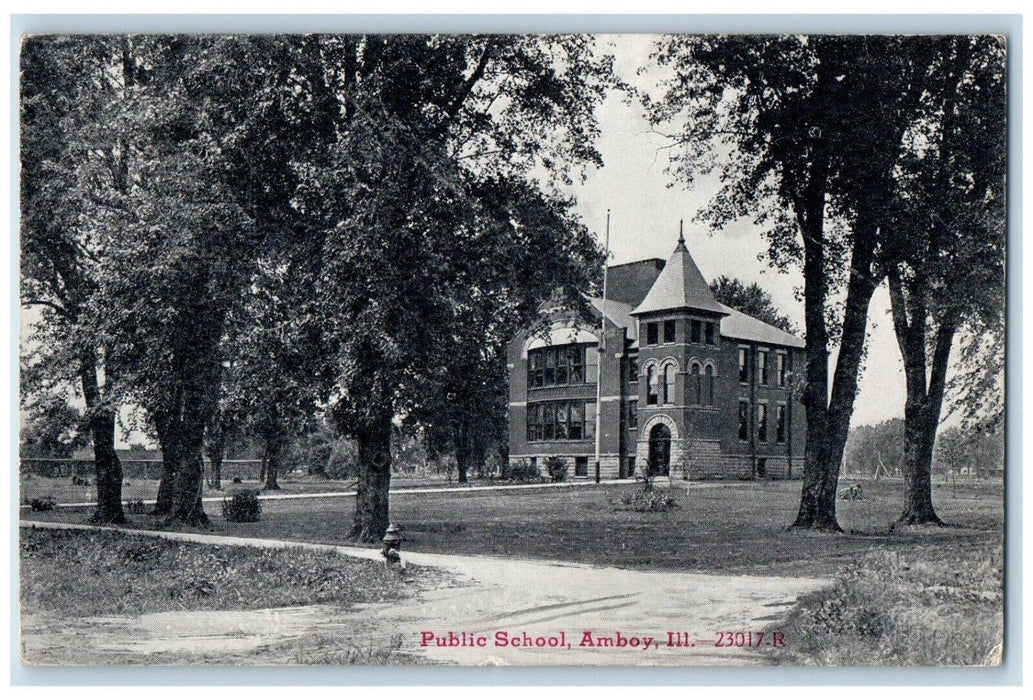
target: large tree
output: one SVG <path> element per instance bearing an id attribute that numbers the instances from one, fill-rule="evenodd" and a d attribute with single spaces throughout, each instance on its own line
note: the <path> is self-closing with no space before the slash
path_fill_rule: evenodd
<path id="1" fill-rule="evenodd" d="M 103 263 L 103 303 L 97 312 L 119 367 L 126 397 L 148 411 L 163 450 L 164 466 L 156 511 L 176 520 L 198 525 L 207 523 L 201 500 L 203 484 L 203 435 L 217 408 L 222 375 L 221 352 L 231 311 L 239 307 L 262 251 L 280 239 L 292 192 L 285 102 L 297 97 L 291 77 L 291 47 L 268 37 L 151 36 L 131 39 L 136 51 L 134 63 L 144 80 L 131 103 L 118 117 L 126 130 L 132 186 L 116 208 L 101 212 L 97 223 L 108 244 Z"/>
<path id="2" fill-rule="evenodd" d="M 92 518 L 97 523 L 124 523 L 122 502 L 122 469 L 115 447 L 118 369 L 95 319 L 101 260 L 106 250 L 95 220 L 98 211 L 112 206 L 128 189 L 128 148 L 119 115 L 136 88 L 137 76 L 129 40 L 124 37 L 68 37 L 38 36 L 25 39 L 21 47 L 20 149 L 21 285 L 22 304 L 35 312 L 31 335 L 23 340 L 27 370 L 45 379 L 33 388 L 49 391 L 55 386 L 78 385 L 93 448 L 98 502 Z"/>
<path id="3" fill-rule="evenodd" d="M 326 233 L 318 288 L 326 340 L 332 351 L 332 382 L 327 398 L 335 426 L 358 445 L 358 496 L 351 536 L 364 541 L 379 541 L 388 523 L 391 425 L 394 418 L 424 414 L 439 367 L 454 360 L 456 338 L 477 343 L 477 337 L 459 328 L 464 320 L 463 306 L 473 304 L 529 319 L 557 285 L 587 280 L 600 259 L 592 237 L 570 217 L 568 202 L 541 190 L 571 177 L 582 165 L 600 162 L 591 142 L 597 132 L 594 111 L 612 80 L 608 59 L 599 58 L 586 37 L 446 36 L 365 36 L 328 39 L 321 51 L 340 60 L 332 84 L 343 99 L 337 141 L 325 160 L 314 164 L 300 190 L 300 210 L 318 221 Z M 499 298 L 500 291 L 511 288 L 528 292 L 517 301 Z"/>
<path id="4" fill-rule="evenodd" d="M 888 276 L 893 324 L 904 363 L 906 382 L 905 427 L 905 505 L 898 522 L 905 524 L 942 523 L 932 504 L 931 477 L 934 445 L 947 387 L 954 336 L 966 331 L 976 348 L 966 351 L 966 360 L 988 368 L 990 380 L 1001 378 L 1004 348 L 983 339 L 1003 337 L 1004 295 L 1006 138 L 1005 49 L 999 37 L 947 37 L 940 40 L 938 54 L 923 100 L 924 114 L 909 135 L 916 145 L 901 171 L 892 242 L 894 262 L 889 265 Z M 969 406 L 975 416 L 980 407 Z"/>
<path id="5" fill-rule="evenodd" d="M 801 504 L 793 526 L 838 531 L 836 500 L 839 472 L 858 386 L 869 303 L 886 270 L 882 252 L 894 189 L 894 176 L 902 156 L 904 135 L 915 119 L 935 45 L 930 38 L 879 36 L 725 36 L 663 38 L 653 57 L 672 76 L 664 80 L 660 95 L 645 97 L 649 118 L 662 129 L 674 124 L 671 174 L 688 185 L 703 175 L 717 175 L 722 185 L 701 218 L 717 229 L 742 216 L 750 216 L 769 238 L 769 258 L 775 266 L 799 265 L 803 268 L 806 345 L 806 384 L 803 395 L 808 425 Z M 830 345 L 838 340 L 838 356 L 830 379 Z M 837 305 L 835 292 L 843 292 L 843 303 Z"/>

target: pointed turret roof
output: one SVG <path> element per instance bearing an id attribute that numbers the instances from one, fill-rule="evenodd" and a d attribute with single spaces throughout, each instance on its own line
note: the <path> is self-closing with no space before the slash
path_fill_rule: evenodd
<path id="1" fill-rule="evenodd" d="M 689 253 L 680 227 L 678 243 L 672 255 L 642 302 L 631 313 L 635 315 L 675 310 L 696 309 L 722 315 L 729 314 L 716 300 L 699 269 Z"/>

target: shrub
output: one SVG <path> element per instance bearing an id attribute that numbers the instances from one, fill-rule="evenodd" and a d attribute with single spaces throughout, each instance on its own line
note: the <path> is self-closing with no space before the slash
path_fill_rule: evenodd
<path id="1" fill-rule="evenodd" d="M 545 463 L 546 470 L 550 477 L 552 482 L 561 482 L 565 481 L 568 471 L 568 466 L 566 462 L 563 458 L 556 456 L 548 458 Z"/>
<path id="2" fill-rule="evenodd" d="M 639 512 L 666 512 L 679 507 L 675 498 L 668 492 L 657 490 L 638 491 L 622 493 L 614 510 L 625 510 Z"/>
<path id="3" fill-rule="evenodd" d="M 222 504 L 222 512 L 225 519 L 231 522 L 256 522 L 260 519 L 261 507 L 258 490 L 242 490 L 235 492 L 230 498 L 224 498 Z"/>
<path id="4" fill-rule="evenodd" d="M 536 483 L 542 480 L 540 472 L 537 466 L 525 459 L 515 464 L 510 464 L 503 478 L 513 482 L 526 483 Z"/>
<path id="5" fill-rule="evenodd" d="M 46 495 L 32 499 L 29 503 L 31 510 L 37 512 L 50 511 L 56 509 L 57 501 L 53 496 Z"/>

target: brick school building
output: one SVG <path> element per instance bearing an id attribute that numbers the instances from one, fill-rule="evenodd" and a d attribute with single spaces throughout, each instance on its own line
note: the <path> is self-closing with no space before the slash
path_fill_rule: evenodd
<path id="1" fill-rule="evenodd" d="M 681 237 L 669 260 L 649 259 L 608 268 L 607 301 L 589 298 L 594 324 L 580 323 L 565 309 L 552 309 L 547 334 L 518 333 L 508 346 L 509 394 L 509 463 L 527 461 L 543 468 L 544 459 L 555 456 L 564 458 L 574 478 L 594 478 L 596 412 L 601 411 L 600 477 L 623 478 L 636 475 L 647 461 L 659 475 L 693 479 L 793 478 L 802 476 L 806 424 L 801 398 L 804 363 L 803 340 L 716 301 Z M 600 337 L 604 337 L 603 353 L 598 352 Z"/>

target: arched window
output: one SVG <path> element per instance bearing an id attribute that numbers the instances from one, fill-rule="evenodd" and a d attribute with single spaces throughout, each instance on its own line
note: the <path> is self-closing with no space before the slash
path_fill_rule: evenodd
<path id="1" fill-rule="evenodd" d="M 664 367 L 664 404 L 673 404 L 675 395 L 675 368 L 673 364 L 669 364 Z"/>
<path id="2" fill-rule="evenodd" d="M 710 406 L 714 406 L 714 367 L 708 364 L 705 373 L 705 405 Z"/>
<path id="3" fill-rule="evenodd" d="M 658 377 L 655 365 L 650 365 L 646 371 L 647 383 L 646 381 L 647 401 L 647 405 L 656 405 L 658 402 Z"/>
<path id="4" fill-rule="evenodd" d="M 689 395 L 690 403 L 698 405 L 701 404 L 701 368 L 698 362 L 693 362 L 690 369 L 690 391 Z"/>

